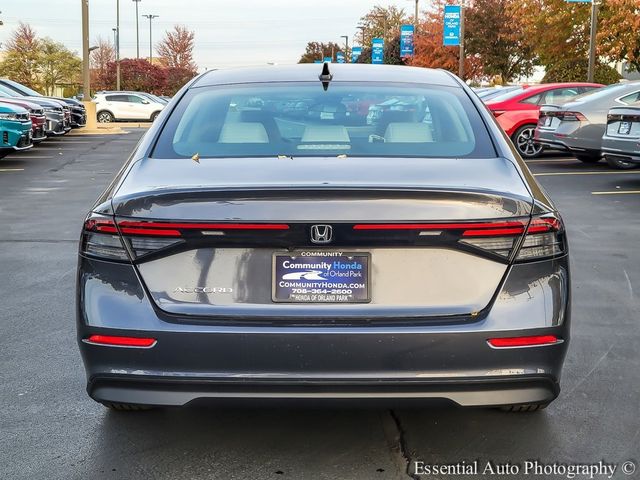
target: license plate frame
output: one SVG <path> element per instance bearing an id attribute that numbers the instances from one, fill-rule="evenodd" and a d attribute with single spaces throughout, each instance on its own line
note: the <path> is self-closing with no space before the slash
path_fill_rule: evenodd
<path id="1" fill-rule="evenodd" d="M 620 135 L 625 135 L 625 136 L 630 134 L 632 126 L 632 122 L 626 121 L 621 121 L 618 127 L 618 132 L 616 132 Z"/>
<path id="2" fill-rule="evenodd" d="M 272 299 L 273 303 L 305 304 L 363 304 L 371 302 L 371 252 L 341 251 L 321 251 L 301 250 L 274 252 L 272 256 L 272 270 L 271 275 Z M 323 263 L 329 263 L 332 268 L 319 267 Z M 339 262 L 345 268 L 336 268 L 335 262 Z M 289 260 L 289 266 L 285 267 L 284 262 Z M 283 278 L 287 274 L 291 274 L 290 278 Z M 300 265 L 295 268 L 290 265 Z M 358 264 L 362 268 L 355 268 Z"/>

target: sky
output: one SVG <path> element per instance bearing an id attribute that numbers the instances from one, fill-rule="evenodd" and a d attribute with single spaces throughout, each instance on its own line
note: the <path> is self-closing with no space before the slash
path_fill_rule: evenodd
<path id="1" fill-rule="evenodd" d="M 153 44 L 161 39 L 165 31 L 172 29 L 175 24 L 185 25 L 195 32 L 194 56 L 200 70 L 271 63 L 288 64 L 297 62 L 308 41 L 317 41 L 342 43 L 341 35 L 348 35 L 352 41 L 359 19 L 375 5 L 396 5 L 412 15 L 415 4 L 412 0 L 154 0 L 142 0 L 138 3 L 139 15 L 148 14 L 160 15 L 153 22 Z M 71 50 L 81 53 L 81 0 L 0 0 L 0 18 L 4 23 L 0 28 L 0 44 L 7 40 L 20 21 L 27 23 L 41 36 L 63 43 Z M 91 44 L 97 38 L 113 39 L 113 29 L 116 24 L 116 0 L 89 0 L 90 32 Z M 120 0 L 120 45 L 122 58 L 136 56 L 136 14 L 134 0 Z M 149 52 L 149 20 L 139 16 L 140 56 L 145 58 Z"/>

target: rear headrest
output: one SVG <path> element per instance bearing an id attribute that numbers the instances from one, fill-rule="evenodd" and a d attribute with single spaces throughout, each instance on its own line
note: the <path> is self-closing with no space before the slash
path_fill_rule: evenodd
<path id="1" fill-rule="evenodd" d="M 433 141 L 432 133 L 430 128 L 426 123 L 403 122 L 397 122 L 395 123 L 390 123 L 387 128 L 384 136 L 387 143 L 424 143 Z"/>
<path id="2" fill-rule="evenodd" d="M 220 133 L 218 143 L 269 143 L 269 139 L 265 128 L 261 123 L 247 122 L 238 122 L 236 123 L 225 123 L 222 128 Z"/>
<path id="3" fill-rule="evenodd" d="M 350 138 L 348 134 L 347 130 L 344 126 L 336 125 L 322 125 L 318 126 L 307 126 L 301 140 L 303 142 L 350 142 Z"/>

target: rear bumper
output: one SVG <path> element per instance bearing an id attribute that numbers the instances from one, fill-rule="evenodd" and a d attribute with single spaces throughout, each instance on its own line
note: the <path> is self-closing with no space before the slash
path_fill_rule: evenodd
<path id="1" fill-rule="evenodd" d="M 567 258 L 521 265 L 512 268 L 487 314 L 476 319 L 455 322 L 445 319 L 418 320 L 407 318 L 388 318 L 377 323 L 369 320 L 356 322 L 351 318 L 333 318 L 330 323 L 318 324 L 303 318 L 243 322 L 229 318 L 215 321 L 166 314 L 155 307 L 140 284 L 132 266 L 81 258 L 78 279 L 78 341 L 87 373 L 87 391 L 97 401 L 159 405 L 182 405 L 198 399 L 259 399 L 380 400 L 446 400 L 465 406 L 487 406 L 550 401 L 558 395 L 560 374 L 568 345 L 570 307 L 568 265 Z M 497 349 L 488 345 L 487 338 L 535 335 L 554 334 L 564 342 L 540 347 Z M 157 340 L 153 347 L 142 349 L 87 344 L 83 340 L 94 334 L 151 337 Z"/>
<path id="2" fill-rule="evenodd" d="M 280 380 L 246 381 L 225 381 L 206 379 L 187 380 L 183 379 L 149 378 L 140 379 L 133 376 L 96 376 L 87 384 L 87 391 L 95 401 L 162 406 L 183 406 L 195 401 L 203 400 L 237 404 L 241 402 L 278 403 L 282 401 L 344 403 L 384 405 L 394 403 L 424 403 L 440 401 L 447 401 L 463 407 L 508 405 L 530 403 L 542 403 L 554 400 L 559 395 L 559 385 L 553 378 L 533 375 L 525 378 L 507 378 L 424 381 L 385 382 L 323 381 L 289 382 Z"/>
<path id="3" fill-rule="evenodd" d="M 604 136 L 602 150 L 605 157 L 612 157 L 624 161 L 632 163 L 640 163 L 640 139 L 627 140 L 619 139 L 620 138 L 610 139 Z"/>

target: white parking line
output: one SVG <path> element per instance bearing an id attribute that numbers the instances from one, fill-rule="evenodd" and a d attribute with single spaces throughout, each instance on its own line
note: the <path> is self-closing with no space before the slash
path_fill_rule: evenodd
<path id="1" fill-rule="evenodd" d="M 635 171 L 590 171 L 568 172 L 556 172 L 538 173 L 534 173 L 534 176 L 553 176 L 576 175 L 608 175 L 631 174 L 640 174 L 640 170 Z"/>
<path id="2" fill-rule="evenodd" d="M 46 159 L 55 158 L 52 156 L 33 156 L 21 155 L 18 157 L 11 157 L 13 158 L 22 160 L 25 159 Z"/>
<path id="3" fill-rule="evenodd" d="M 601 191 L 591 192 L 593 196 L 594 195 L 610 195 L 629 194 L 640 194 L 640 190 L 634 190 L 626 191 L 620 190 L 618 191 Z"/>
<path id="4" fill-rule="evenodd" d="M 0 172 L 9 172 L 24 171 L 24 169 L 22 168 L 0 168 Z"/>

